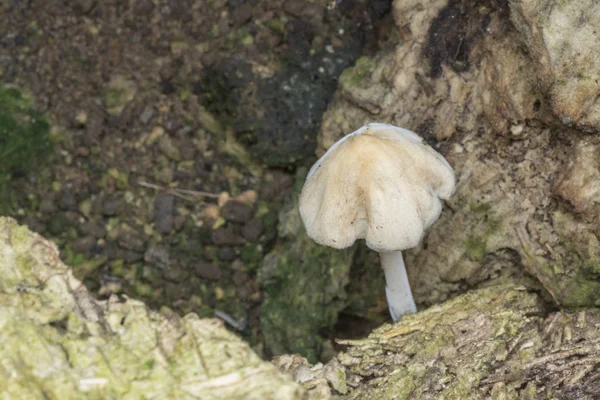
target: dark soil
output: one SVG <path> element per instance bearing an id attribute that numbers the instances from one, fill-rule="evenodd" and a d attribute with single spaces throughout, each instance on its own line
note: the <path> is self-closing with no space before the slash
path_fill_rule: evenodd
<path id="1" fill-rule="evenodd" d="M 262 291 L 255 276 L 263 258 L 276 242 L 278 213 L 283 201 L 291 194 L 295 168 L 311 163 L 322 116 L 337 86 L 337 77 L 362 54 L 376 52 L 379 38 L 391 24 L 389 0 L 366 2 L 345 0 L 328 12 L 325 2 L 237 0 L 138 0 L 133 2 L 78 0 L 68 2 L 51 0 L 11 1 L 0 2 L 0 83 L 30 95 L 36 112 L 42 112 L 50 123 L 55 155 L 51 162 L 31 168 L 30 162 L 12 176 L 11 215 L 57 243 L 65 261 L 101 299 L 117 293 L 139 298 L 157 308 L 165 306 L 182 313 L 193 311 L 203 316 L 229 316 L 231 326 L 242 331 L 253 344 L 261 341 L 257 320 Z"/>

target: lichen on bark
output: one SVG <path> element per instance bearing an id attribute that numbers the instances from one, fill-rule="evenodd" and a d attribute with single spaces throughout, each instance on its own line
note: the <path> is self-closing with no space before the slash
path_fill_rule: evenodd
<path id="1" fill-rule="evenodd" d="M 367 399 L 371 400 L 392 399 L 534 399 L 572 398 L 591 400 L 600 395 L 600 313 L 598 309 L 573 313 L 549 313 L 539 296 L 521 287 L 504 285 L 470 292 L 416 314 L 406 315 L 397 323 L 384 325 L 376 329 L 366 339 L 338 341 L 348 347 L 327 364 L 310 365 L 299 356 L 282 356 L 273 360 L 281 369 L 291 374 L 308 389 L 311 399 Z"/>
<path id="2" fill-rule="evenodd" d="M 166 308 L 157 313 L 138 300 L 113 296 L 107 301 L 96 301 L 60 260 L 56 246 L 8 218 L 0 217 L 0 342 L 0 391 L 7 398 L 34 399 L 105 399 L 109 398 L 132 399 L 165 398 L 192 399 L 303 399 L 303 389 L 255 354 L 246 343 L 224 328 L 222 322 L 212 319 L 201 319 L 195 314 L 180 316 Z"/>

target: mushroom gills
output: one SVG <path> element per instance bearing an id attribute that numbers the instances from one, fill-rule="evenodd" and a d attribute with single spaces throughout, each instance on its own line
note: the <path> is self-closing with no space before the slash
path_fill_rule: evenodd
<path id="1" fill-rule="evenodd" d="M 417 309 L 412 295 L 403 257 L 402 252 L 398 250 L 399 251 L 380 252 L 381 263 L 384 271 L 386 282 L 386 296 L 390 313 L 393 321 L 398 321 L 403 314 L 416 313 Z"/>

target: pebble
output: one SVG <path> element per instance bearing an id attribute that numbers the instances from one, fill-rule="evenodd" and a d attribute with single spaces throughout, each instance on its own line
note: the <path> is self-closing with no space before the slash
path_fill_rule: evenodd
<path id="1" fill-rule="evenodd" d="M 221 214 L 225 220 L 240 223 L 245 223 L 251 220 L 254 214 L 253 208 L 246 204 L 236 201 L 229 201 L 221 208 Z"/>
<path id="2" fill-rule="evenodd" d="M 235 250 L 231 247 L 223 247 L 218 249 L 218 256 L 220 260 L 225 261 L 230 261 L 235 260 L 236 256 L 236 254 Z"/>
<path id="3" fill-rule="evenodd" d="M 171 138 L 167 135 L 162 135 L 158 140 L 158 147 L 161 152 L 167 157 L 173 161 L 177 162 L 181 161 L 181 154 L 179 150 Z"/>
<path id="4" fill-rule="evenodd" d="M 160 246 L 155 244 L 151 244 L 148 248 L 144 254 L 144 261 L 148 263 L 156 266 L 162 268 L 167 268 L 170 263 L 170 256 L 168 247 Z"/>
<path id="5" fill-rule="evenodd" d="M 122 259 L 127 263 L 135 263 L 142 260 L 143 258 L 143 253 L 138 252 L 130 250 L 122 250 L 117 253 L 120 256 L 118 257 Z"/>
<path id="6" fill-rule="evenodd" d="M 49 233 L 54 236 L 58 236 L 67 230 L 70 225 L 70 222 L 66 215 L 62 213 L 58 213 L 53 215 L 49 220 L 47 226 Z"/>
<path id="7" fill-rule="evenodd" d="M 242 229 L 242 234 L 247 241 L 251 242 L 257 242 L 264 231 L 264 226 L 262 222 L 259 218 L 253 218 L 244 225 Z"/>
<path id="8" fill-rule="evenodd" d="M 68 191 L 66 192 L 62 192 L 58 200 L 58 205 L 61 210 L 73 210 L 77 208 L 77 202 L 72 192 Z"/>
<path id="9" fill-rule="evenodd" d="M 235 200 L 246 204 L 251 205 L 255 204 L 258 198 L 258 195 L 256 191 L 252 190 L 249 190 L 245 191 L 241 194 L 235 197 Z"/>
<path id="10" fill-rule="evenodd" d="M 253 8 L 250 4 L 244 3 L 237 7 L 235 7 L 231 14 L 232 23 L 234 27 L 239 27 L 243 25 L 251 19 L 254 13 Z"/>
<path id="11" fill-rule="evenodd" d="M 49 214 L 55 212 L 56 210 L 56 206 L 52 198 L 47 196 L 46 196 L 41 200 L 40 205 L 40 212 Z"/>
<path id="12" fill-rule="evenodd" d="M 96 238 L 105 238 L 107 231 L 103 224 L 99 221 L 88 221 L 81 225 L 80 229 L 84 234 L 92 236 Z"/>
<path id="13" fill-rule="evenodd" d="M 95 5 L 96 1 L 94 0 L 76 0 L 72 2 L 72 6 L 75 12 L 82 14 L 87 14 L 92 8 Z"/>
<path id="14" fill-rule="evenodd" d="M 243 271 L 236 271 L 233 276 L 233 283 L 237 286 L 241 286 L 245 284 L 249 279 L 249 275 L 245 272 Z"/>
<path id="15" fill-rule="evenodd" d="M 211 263 L 203 261 L 199 261 L 194 264 L 194 269 L 197 276 L 203 279 L 212 280 L 219 280 L 222 275 L 221 269 Z"/>
<path id="16" fill-rule="evenodd" d="M 179 266 L 172 266 L 165 269 L 164 274 L 164 278 L 169 281 L 179 283 L 183 282 L 189 278 L 189 272 L 185 269 Z"/>
<path id="17" fill-rule="evenodd" d="M 269 201 L 284 197 L 291 192 L 294 180 L 292 176 L 283 172 L 277 171 L 270 171 L 263 180 L 260 192 L 260 198 Z"/>
<path id="18" fill-rule="evenodd" d="M 185 225 L 185 223 L 188 219 L 189 218 L 185 215 L 178 215 L 174 217 L 174 228 L 176 231 L 180 231 Z"/>
<path id="19" fill-rule="evenodd" d="M 221 207 L 223 206 L 229 201 L 230 197 L 229 193 L 225 192 L 221 192 L 218 196 L 217 203 L 219 207 Z"/>
<path id="20" fill-rule="evenodd" d="M 235 246 L 244 244 L 244 240 L 241 236 L 236 233 L 232 227 L 221 227 L 213 231 L 212 235 L 212 239 L 215 244 L 219 246 Z"/>
<path id="21" fill-rule="evenodd" d="M 79 156 L 84 157 L 88 157 L 90 153 L 90 150 L 86 147 L 82 146 L 78 146 L 80 147 L 75 148 L 74 153 Z"/>
<path id="22" fill-rule="evenodd" d="M 122 248 L 134 251 L 141 252 L 145 249 L 145 244 L 143 240 L 137 236 L 134 231 L 120 232 L 118 243 Z"/>
<path id="23" fill-rule="evenodd" d="M 123 199 L 116 197 L 112 196 L 105 199 L 102 204 L 102 211 L 103 215 L 108 216 L 113 216 L 119 213 L 123 205 Z"/>
<path id="24" fill-rule="evenodd" d="M 160 233 L 166 234 L 171 232 L 173 228 L 173 221 L 174 199 L 173 195 L 167 194 L 160 194 L 155 197 L 154 206 L 154 219 L 155 229 Z"/>
<path id="25" fill-rule="evenodd" d="M 78 238 L 73 244 L 73 250 L 78 253 L 86 253 L 90 252 L 95 249 L 96 243 L 96 238 L 92 236 L 84 236 L 86 237 Z"/>
<path id="26" fill-rule="evenodd" d="M 172 182 L 174 177 L 174 173 L 173 169 L 169 167 L 165 167 L 156 175 L 156 179 L 160 182 L 164 184 L 168 184 Z"/>
<path id="27" fill-rule="evenodd" d="M 153 107 L 147 106 L 140 115 L 139 118 L 140 122 L 145 125 L 148 124 L 153 117 L 155 113 L 155 111 Z"/>
<path id="28" fill-rule="evenodd" d="M 196 150 L 193 144 L 193 143 L 184 142 L 180 147 L 180 152 L 183 159 L 183 160 L 190 161 L 194 160 L 196 157 Z"/>

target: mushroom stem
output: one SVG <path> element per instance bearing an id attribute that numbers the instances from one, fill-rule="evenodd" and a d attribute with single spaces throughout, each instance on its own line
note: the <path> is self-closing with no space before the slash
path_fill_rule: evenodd
<path id="1" fill-rule="evenodd" d="M 393 321 L 397 321 L 403 314 L 416 313 L 417 309 L 412 295 L 404 261 L 402 256 L 402 252 L 398 250 L 399 251 L 380 252 L 380 257 L 386 280 L 386 296 L 390 313 Z"/>

